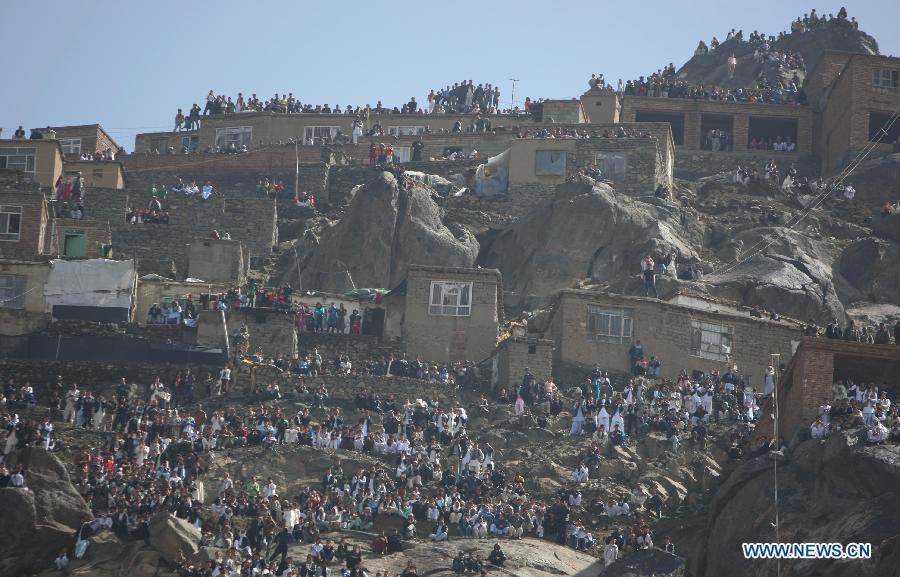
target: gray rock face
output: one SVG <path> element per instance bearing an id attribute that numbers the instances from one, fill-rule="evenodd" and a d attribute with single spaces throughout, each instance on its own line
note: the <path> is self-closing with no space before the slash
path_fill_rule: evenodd
<path id="1" fill-rule="evenodd" d="M 872 218 L 872 222 L 873 234 L 882 238 L 900 242 L 900 214 L 895 214 L 890 216 L 878 215 Z"/>
<path id="2" fill-rule="evenodd" d="M 874 238 L 864 238 L 856 241 L 847 246 L 841 255 L 838 265 L 841 276 L 852 289 L 847 295 L 841 295 L 844 302 L 863 301 L 878 303 L 888 303 L 900 305 L 900 243 Z"/>
<path id="3" fill-rule="evenodd" d="M 76 532 L 82 523 L 92 518 L 86 503 L 71 484 L 68 473 L 63 465 L 56 456 L 42 449 L 30 447 L 7 455 L 7 462 L 12 466 L 23 463 L 28 469 L 28 489 L 0 488 L 0 510 L 8 521 L 0 530 L 0 577 L 16 575 L 43 567 L 52 562 L 60 548 L 71 546 Z"/>
<path id="4" fill-rule="evenodd" d="M 431 197 L 430 190 L 418 184 L 401 189 L 392 174 L 385 173 L 358 191 L 341 221 L 324 230 L 314 251 L 302 272 L 303 286 L 328 291 L 343 291 L 352 288 L 347 272 L 351 275 L 356 286 L 393 288 L 405 278 L 408 265 L 417 264 L 456 267 L 469 267 L 474 265 L 479 249 L 478 242 L 470 232 L 461 229 L 455 233 L 443 224 L 441 210 Z"/>
<path id="5" fill-rule="evenodd" d="M 893 488 L 900 479 L 900 448 L 894 445 L 873 447 L 863 446 L 859 440 L 865 431 L 833 433 L 825 442 L 807 441 L 796 446 L 787 464 L 778 465 L 780 536 L 782 542 L 871 542 L 873 554 L 872 560 L 843 563 L 830 560 L 806 561 L 782 565 L 782 574 L 794 577 L 867 577 L 898 575 L 899 541 L 894 511 L 900 504 L 900 497 Z M 774 574 L 774 561 L 749 561 L 742 558 L 741 542 L 771 542 L 776 538 L 771 522 L 774 518 L 772 460 L 762 457 L 741 465 L 717 492 L 711 503 L 704 546 L 698 548 L 688 564 L 691 574 L 697 577 L 732 575 L 736 577 L 762 577 Z"/>
<path id="6" fill-rule="evenodd" d="M 711 294 L 749 306 L 756 306 L 804 321 L 811 318 L 824 324 L 836 318 L 843 321 L 845 315 L 844 308 L 836 292 L 831 271 L 831 264 L 837 256 L 836 250 L 804 235 L 785 228 L 759 228 L 742 232 L 732 237 L 728 245 L 719 250 L 719 256 L 727 263 L 741 263 L 731 268 L 727 265 L 705 279 Z"/>
<path id="7" fill-rule="evenodd" d="M 641 550 L 620 559 L 599 573 L 599 577 L 682 577 L 685 573 L 685 560 L 677 556 L 658 549 L 651 549 L 647 550 Z"/>
<path id="8" fill-rule="evenodd" d="M 500 233 L 480 257 L 481 265 L 498 268 L 502 272 L 505 290 L 512 292 L 505 297 L 506 304 L 542 305 L 547 303 L 558 290 L 571 287 L 577 282 L 587 278 L 599 283 L 610 282 L 617 277 L 638 275 L 640 259 L 649 252 L 658 255 L 675 248 L 683 258 L 692 259 L 696 257 L 691 239 L 702 236 L 698 230 L 684 227 L 677 208 L 642 202 L 626 195 L 617 194 L 606 184 L 569 183 L 559 187 L 553 201 L 531 212 Z"/>
<path id="9" fill-rule="evenodd" d="M 157 551 L 169 562 L 173 562 L 178 558 L 180 550 L 187 558 L 197 553 L 201 536 L 200 531 L 187 522 L 163 511 L 155 515 L 151 518 L 149 526 L 149 540 L 151 547 Z"/>

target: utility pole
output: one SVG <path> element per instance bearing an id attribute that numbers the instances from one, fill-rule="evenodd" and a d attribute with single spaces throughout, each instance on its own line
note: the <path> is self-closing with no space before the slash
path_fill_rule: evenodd
<path id="1" fill-rule="evenodd" d="M 516 82 L 519 82 L 519 79 L 513 78 L 508 79 L 512 82 L 511 99 L 510 110 L 514 109 L 515 105 L 515 99 L 514 97 L 515 93 L 515 88 Z"/>

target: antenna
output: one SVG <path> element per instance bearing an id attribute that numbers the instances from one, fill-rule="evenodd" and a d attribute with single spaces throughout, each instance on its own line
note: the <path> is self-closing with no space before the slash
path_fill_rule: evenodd
<path id="1" fill-rule="evenodd" d="M 514 107 L 515 99 L 514 97 L 515 93 L 515 88 L 516 82 L 517 82 L 521 81 L 519 80 L 521 79 L 513 78 L 508 79 L 512 82 L 511 99 L 510 109 L 511 111 Z"/>

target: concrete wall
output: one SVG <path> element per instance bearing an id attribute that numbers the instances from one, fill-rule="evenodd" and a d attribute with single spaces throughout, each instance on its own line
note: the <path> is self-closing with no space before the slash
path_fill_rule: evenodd
<path id="1" fill-rule="evenodd" d="M 498 308 L 498 291 L 502 290 L 499 271 L 492 269 L 446 269 L 411 266 L 408 273 L 402 334 L 408 356 L 420 356 L 423 360 L 448 362 L 460 360 L 480 361 L 490 356 L 496 345 L 500 315 Z M 471 316 L 443 316 L 429 314 L 431 281 L 473 282 Z"/>
<path id="2" fill-rule="evenodd" d="M 229 240 L 204 239 L 195 241 L 188 246 L 188 277 L 199 279 L 212 283 L 219 283 L 234 286 L 244 285 L 246 269 L 243 256 L 244 249 L 240 242 Z"/>
<path id="3" fill-rule="evenodd" d="M 621 103 L 615 91 L 602 89 L 592 89 L 582 95 L 581 99 L 582 107 L 585 113 L 587 122 L 596 124 L 607 123 L 615 123 L 619 122 L 621 111 Z"/>
<path id="4" fill-rule="evenodd" d="M 661 377 L 675 379 L 681 369 L 726 370 L 730 364 L 736 364 L 740 372 L 752 376 L 752 385 L 759 388 L 772 353 L 779 353 L 784 364 L 791 358 L 793 347 L 801 338 L 803 329 L 785 321 L 773 321 L 735 315 L 701 311 L 652 299 L 571 290 L 561 291 L 560 302 L 552 320 L 551 332 L 557 345 L 555 361 L 578 366 L 588 370 L 597 362 L 603 369 L 627 373 L 631 369 L 628 354 L 632 341 L 616 344 L 598 342 L 589 336 L 587 328 L 587 311 L 589 305 L 613 308 L 633 309 L 633 340 L 642 340 L 645 357 L 656 356 L 662 363 Z M 733 335 L 731 361 L 727 363 L 693 356 L 691 352 L 691 320 L 697 320 L 732 327 Z"/>
<path id="5" fill-rule="evenodd" d="M 495 353 L 494 366 L 495 370 L 494 381 L 495 388 L 513 389 L 522 383 L 526 367 L 530 370 L 538 383 L 552 378 L 554 342 L 550 340 L 511 337 L 500 343 Z"/>

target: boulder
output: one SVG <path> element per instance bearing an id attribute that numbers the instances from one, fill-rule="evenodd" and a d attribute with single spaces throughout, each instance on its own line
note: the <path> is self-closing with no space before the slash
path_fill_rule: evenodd
<path id="1" fill-rule="evenodd" d="M 762 227 L 741 232 L 731 237 L 726 245 L 719 249 L 718 255 L 725 263 L 704 279 L 707 290 L 713 295 L 748 306 L 755 306 L 803 321 L 811 318 L 823 324 L 835 319 L 844 320 L 845 314 L 844 307 L 837 295 L 831 269 L 839 253 L 830 245 L 793 230 L 781 227 Z"/>
<path id="2" fill-rule="evenodd" d="M 876 303 L 887 303 L 900 305 L 900 244 L 894 241 L 871 237 L 857 240 L 849 244 L 842 253 L 838 262 L 838 270 L 846 283 L 845 288 L 846 294 L 841 295 L 845 302 L 866 301 Z M 900 232 L 900 217 L 895 223 Z M 846 285 L 853 287 L 846 291 Z"/>
<path id="3" fill-rule="evenodd" d="M 479 252 L 478 242 L 471 233 L 463 229 L 452 231 L 442 223 L 442 210 L 434 201 L 431 190 L 418 183 L 400 187 L 394 176 L 389 173 L 383 173 L 365 186 L 355 195 L 343 218 L 323 231 L 310 258 L 302 269 L 304 285 L 327 291 L 342 291 L 352 288 L 351 277 L 356 286 L 381 287 L 393 288 L 405 280 L 408 264 L 426 264 L 450 267 L 472 267 Z"/>
<path id="4" fill-rule="evenodd" d="M 57 522 L 76 530 L 85 522 L 91 520 L 93 516 L 83 497 L 75 490 L 65 466 L 55 455 L 41 448 L 35 447 L 27 447 L 10 455 L 7 460 L 11 468 L 22 463 L 28 470 L 28 488 L 33 492 L 38 522 L 43 523 Z"/>
<path id="5" fill-rule="evenodd" d="M 876 236 L 900 242 L 900 213 L 896 213 L 888 216 L 883 215 L 873 218 L 872 223 L 873 232 Z"/>
<path id="6" fill-rule="evenodd" d="M 482 250 L 479 260 L 483 266 L 498 268 L 502 272 L 507 306 L 540 306 L 549 302 L 559 289 L 572 287 L 575 283 L 588 278 L 607 283 L 618 277 L 637 276 L 641 258 L 648 253 L 659 255 L 675 248 L 683 258 L 696 259 L 695 247 L 703 238 L 698 228 L 685 228 L 682 224 L 681 209 L 673 206 L 659 206 L 617 193 L 607 184 L 590 185 L 581 181 L 558 186 L 554 200 L 536 208 L 493 237 L 492 242 Z"/>
<path id="7" fill-rule="evenodd" d="M 151 547 L 157 551 L 169 562 L 174 562 L 179 556 L 179 550 L 187 557 L 194 555 L 198 552 L 201 535 L 200 531 L 187 522 L 163 511 L 155 515 L 151 518 L 149 526 L 149 540 Z"/>

